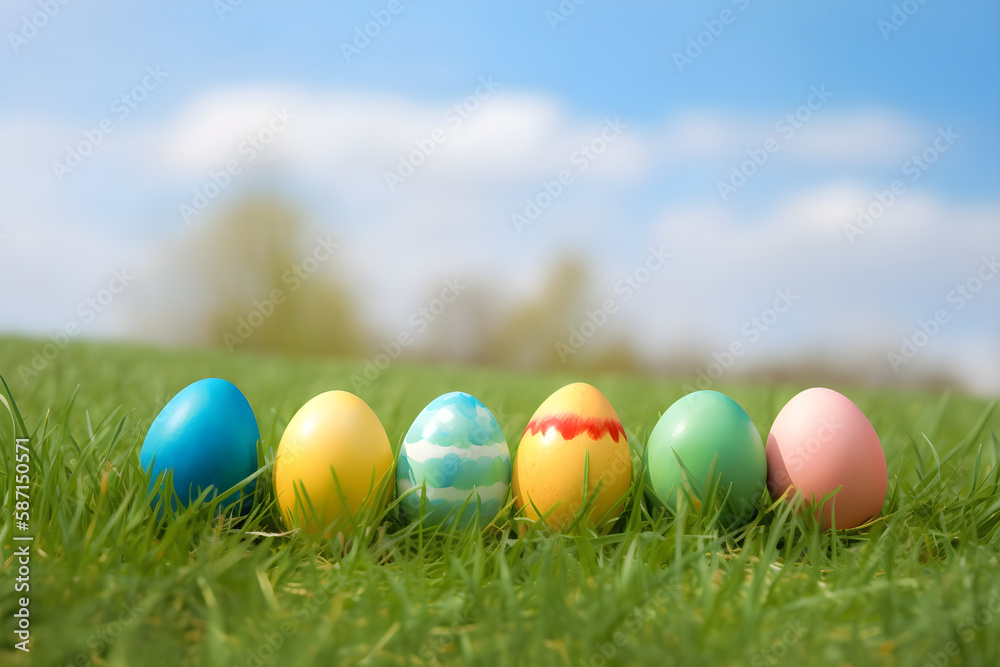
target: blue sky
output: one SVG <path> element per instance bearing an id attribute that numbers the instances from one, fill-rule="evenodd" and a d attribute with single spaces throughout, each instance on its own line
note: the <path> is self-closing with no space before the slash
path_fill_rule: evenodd
<path id="1" fill-rule="evenodd" d="M 148 109 L 150 114 L 175 108 L 188 96 L 218 85 L 265 80 L 394 92 L 435 102 L 464 92 L 463 83 L 488 70 L 519 88 L 555 94 L 584 114 L 626 113 L 636 121 L 655 120 L 679 106 L 701 104 L 768 113 L 798 103 L 801 91 L 820 80 L 840 92 L 843 105 L 881 105 L 915 110 L 931 121 L 977 122 L 996 139 L 1000 95 L 994 81 L 1000 52 L 996 33 L 1000 4 L 994 2 L 928 3 L 885 41 L 876 22 L 891 18 L 893 2 L 771 3 L 695 2 L 585 3 L 553 30 L 544 12 L 558 10 L 558 3 L 456 3 L 400 1 L 403 11 L 349 64 L 338 47 L 387 3 L 270 3 L 247 0 L 218 20 L 212 2 L 150 3 L 101 3 L 96 6 L 68 6 L 17 53 L 3 52 L 4 108 L 62 115 L 85 122 L 133 80 L 136 62 L 170 62 L 185 91 L 162 99 Z M 724 9 L 737 17 L 682 76 L 670 56 Z M 19 20 L 37 10 L 33 2 L 8 2 L 1 11 L 5 31 L 18 32 Z"/>
<path id="2" fill-rule="evenodd" d="M 108 102 L 129 88 L 145 63 L 162 63 L 171 74 L 171 90 L 150 100 L 141 110 L 146 120 L 172 113 L 195 96 L 222 85 L 269 82 L 324 88 L 392 93 L 430 102 L 452 100 L 483 72 L 491 72 L 509 88 L 555 96 L 579 114 L 598 116 L 619 114 L 636 123 L 653 122 L 681 108 L 733 109 L 763 118 L 776 117 L 799 104 L 807 88 L 821 81 L 836 93 L 836 107 L 902 109 L 927 124 L 952 124 L 965 128 L 978 139 L 961 147 L 961 162 L 928 174 L 926 184 L 961 197 L 993 199 L 1000 181 L 1000 88 L 998 84 L 1000 2 L 927 3 L 886 40 L 877 22 L 890 20 L 894 3 L 872 2 L 817 3 L 687 2 L 584 3 L 553 29 L 546 12 L 558 12 L 559 3 L 400 3 L 402 10 L 367 47 L 347 63 L 340 46 L 389 3 L 271 3 L 246 1 L 225 12 L 221 21 L 213 2 L 119 3 L 65 7 L 25 45 L 5 50 L 0 65 L 5 92 L 0 97 L 0 111 L 49 116 L 83 124 L 107 114 Z M 680 74 L 671 57 L 725 10 L 736 19 Z M 38 11 L 34 2 L 10 2 L 0 10 L 4 31 L 19 33 L 20 21 Z"/>
<path id="3" fill-rule="evenodd" d="M 792 347 L 840 354 L 888 350 L 974 271 L 981 253 L 1000 249 L 1000 2 L 788 2 L 582 3 L 564 22 L 550 23 L 561 3 L 486 3 L 400 2 L 402 9 L 349 63 L 341 47 L 390 3 L 271 3 L 246 0 L 220 18 L 212 2 L 69 3 L 16 50 L 9 37 L 40 11 L 38 2 L 6 2 L 0 9 L 0 139 L 6 147 L 0 158 L 0 285 L 33 277 L 0 317 L 1 329 L 45 333 L 73 316 L 73 304 L 102 284 L 110 267 L 141 255 L 146 266 L 171 266 L 159 249 L 196 232 L 178 225 L 177 208 L 234 149 L 230 127 L 259 127 L 273 106 L 289 105 L 300 120 L 206 212 L 206 219 L 246 193 L 264 189 L 294 197 L 317 223 L 344 230 L 350 272 L 374 294 L 369 315 L 391 333 L 403 314 L 449 271 L 480 270 L 484 280 L 503 284 L 511 264 L 535 266 L 510 285 L 510 302 L 536 289 L 552 259 L 568 249 L 592 260 L 596 294 L 643 258 L 646 245 L 663 240 L 677 249 L 676 273 L 651 286 L 645 306 L 623 314 L 610 330 L 636 331 L 652 357 L 665 341 L 704 340 L 721 349 L 781 283 L 798 281 L 813 299 L 760 344 L 760 363 Z M 999 279 L 914 362 L 980 370 L 970 385 L 1000 390 L 1000 336 Z M 510 217 L 569 161 L 572 150 L 616 116 L 628 126 L 621 140 L 524 235 L 513 234 Z M 436 156 L 395 194 L 382 189 L 385 171 L 439 123 L 444 110 L 471 93 L 484 75 L 501 85 Z M 951 127 L 960 136 L 919 179 L 880 224 L 850 245 L 842 233 L 857 209 L 899 177 L 905 160 L 931 146 L 939 129 Z M 51 163 L 109 114 L 111 102 L 141 81 L 146 66 L 158 66 L 169 75 L 64 182 L 54 178 Z M 775 122 L 807 101 L 814 86 L 833 94 L 729 200 L 720 202 L 718 183 L 775 132 Z M 88 335 L 145 336 L 130 329 L 124 304 L 119 314 L 96 323 Z M 685 325 L 663 333 L 647 312 L 665 302 Z M 707 46 L 679 72 L 674 56 L 700 35 Z M 891 34 L 882 29 L 903 6 L 916 10 Z M 729 19 L 710 41 L 704 24 Z M 368 267 L 383 260 L 399 268 L 378 273 Z M 166 281 L 151 268 L 146 285 Z M 484 242 L 498 257 L 477 256 Z"/>
<path id="4" fill-rule="evenodd" d="M 949 196 L 992 201 L 1000 181 L 1000 87 L 996 83 L 1000 50 L 995 27 L 1000 20 L 1000 2 L 928 3 L 885 39 L 878 22 L 891 20 L 894 4 L 878 2 L 817 3 L 709 2 L 585 3 L 553 29 L 550 16 L 559 3 L 401 3 L 402 11 L 349 63 L 340 47 L 389 3 L 241 3 L 218 18 L 218 8 L 209 2 L 107 4 L 64 8 L 26 44 L 4 51 L 0 66 L 6 92 L 0 98 L 0 111 L 53 117 L 84 125 L 106 115 L 109 102 L 130 87 L 145 63 L 160 62 L 171 75 L 170 89 L 150 99 L 141 110 L 146 121 L 174 113 L 192 98 L 221 86 L 273 82 L 307 87 L 396 94 L 433 103 L 464 95 L 469 82 L 489 71 L 509 89 L 555 96 L 577 114 L 599 116 L 619 114 L 636 123 L 652 123 L 680 109 L 731 109 L 762 119 L 776 118 L 800 103 L 804 91 L 819 81 L 835 92 L 835 108 L 902 110 L 924 125 L 955 124 L 978 137 L 959 146 L 947 169 L 934 169 L 923 182 Z M 684 72 L 677 72 L 673 56 L 725 10 L 735 18 Z M 39 9 L 31 2 L 12 2 L 0 9 L 4 30 L 18 32 L 19 22 Z M 830 175 L 820 168 L 788 175 L 803 183 Z M 763 205 L 767 194 L 756 188 L 743 200 L 746 206 Z M 694 191 L 685 184 L 678 190 L 694 194 L 712 189 L 703 178 Z M 869 174 L 874 178 L 887 172 L 877 168 Z"/>

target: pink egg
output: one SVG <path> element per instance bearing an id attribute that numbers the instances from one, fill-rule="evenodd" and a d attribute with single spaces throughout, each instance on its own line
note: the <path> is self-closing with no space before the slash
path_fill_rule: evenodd
<path id="1" fill-rule="evenodd" d="M 777 498 L 791 487 L 790 500 L 799 490 L 806 502 L 817 502 L 831 492 L 837 492 L 822 508 L 823 529 L 829 528 L 834 515 L 837 530 L 857 527 L 880 513 L 887 492 L 888 478 L 885 456 L 879 438 L 867 417 L 850 399 L 835 391 L 825 388 L 810 388 L 796 395 L 784 406 L 775 419 L 767 440 L 768 487 L 772 497 Z"/>

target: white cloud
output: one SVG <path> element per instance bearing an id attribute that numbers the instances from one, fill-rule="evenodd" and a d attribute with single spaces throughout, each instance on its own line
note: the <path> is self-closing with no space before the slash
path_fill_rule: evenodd
<path id="1" fill-rule="evenodd" d="M 236 145 L 265 126 L 275 109 L 287 109 L 297 117 L 291 130 L 268 150 L 268 159 L 294 170 L 320 171 L 357 187 L 398 167 L 400 158 L 411 154 L 439 128 L 445 137 L 417 171 L 416 179 L 504 184 L 547 178 L 570 165 L 570 155 L 599 136 L 607 118 L 573 119 L 556 99 L 499 89 L 458 124 L 450 104 L 417 103 L 405 98 L 341 92 L 319 94 L 288 88 L 247 87 L 213 92 L 191 103 L 165 128 L 159 128 L 161 161 L 180 178 L 201 175 L 236 157 Z M 596 164 L 588 178 L 635 178 L 659 165 L 682 168 L 692 161 L 734 159 L 773 136 L 792 160 L 812 164 L 876 166 L 899 163 L 921 146 L 921 133 L 914 122 L 891 112 L 877 110 L 826 114 L 822 108 L 789 139 L 776 130 L 774 118 L 747 118 L 710 110 L 689 110 L 652 127 L 621 119 L 628 127 L 616 143 Z"/>
<path id="2" fill-rule="evenodd" d="M 779 152 L 797 163 L 819 166 L 835 166 L 852 165 L 866 167 L 898 164 L 919 148 L 926 138 L 918 125 L 911 120 L 891 112 L 874 110 L 838 111 L 821 108 L 808 120 L 794 125 L 777 118 L 762 117 L 752 118 L 709 110 L 690 111 L 668 120 L 659 132 L 658 147 L 662 156 L 676 164 L 685 160 L 746 159 L 746 150 L 759 150 L 769 138 L 775 142 Z"/>
<path id="3" fill-rule="evenodd" d="M 802 161 L 818 163 L 891 164 L 900 162 L 913 152 L 922 147 L 921 142 L 925 138 L 919 127 L 908 119 L 897 114 L 883 111 L 872 111 L 832 114 L 828 117 L 820 117 L 821 110 L 815 119 L 805 123 L 788 142 L 789 153 Z"/>
<path id="4" fill-rule="evenodd" d="M 418 104 L 406 99 L 344 93 L 310 94 L 283 88 L 248 88 L 215 92 L 191 104 L 160 133 L 161 164 L 173 169 L 175 178 L 199 176 L 237 157 L 236 146 L 248 136 L 264 127 L 275 109 L 286 109 L 296 116 L 291 129 L 267 150 L 268 160 L 280 162 L 283 168 L 322 175 L 350 187 L 369 187 L 374 183 L 387 190 L 383 172 L 398 170 L 400 162 L 427 145 L 413 180 L 438 182 L 449 189 L 455 181 L 502 185 L 552 177 L 561 169 L 569 168 L 572 152 L 600 136 L 606 119 L 594 119 L 584 122 L 570 118 L 556 101 L 544 97 L 499 91 L 482 101 L 477 109 L 460 114 L 451 111 L 453 105 Z M 587 176 L 631 177 L 648 162 L 649 147 L 641 136 L 633 139 L 630 127 Z M 436 130 L 444 141 L 430 139 Z"/>
<path id="5" fill-rule="evenodd" d="M 997 353 L 983 354 L 983 332 L 1000 333 L 1000 312 L 993 306 L 1000 297 L 1000 277 L 960 311 L 948 299 L 949 291 L 975 274 L 983 257 L 1000 253 L 1000 206 L 959 206 L 917 190 L 904 194 L 876 224 L 850 244 L 843 226 L 856 220 L 858 207 L 869 203 L 865 188 L 853 183 L 830 183 L 808 190 L 786 194 L 759 217 L 739 218 L 722 205 L 666 211 L 654 233 L 674 248 L 673 269 L 685 277 L 683 292 L 658 284 L 659 304 L 667 312 L 684 312 L 689 325 L 677 334 L 678 345 L 694 331 L 716 349 L 726 349 L 732 340 L 748 341 L 740 334 L 741 324 L 767 307 L 778 288 L 789 288 L 801 297 L 792 309 L 754 343 L 750 358 L 778 360 L 798 350 L 817 348 L 848 366 L 858 359 L 878 358 L 883 376 L 892 373 L 885 356 L 940 307 L 950 312 L 950 321 L 904 371 L 934 371 L 946 359 L 979 390 L 1000 391 L 1000 369 L 995 362 Z"/>

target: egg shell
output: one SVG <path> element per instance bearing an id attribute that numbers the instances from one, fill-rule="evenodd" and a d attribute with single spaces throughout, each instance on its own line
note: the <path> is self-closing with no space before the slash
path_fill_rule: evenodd
<path id="1" fill-rule="evenodd" d="M 677 400 L 660 417 L 649 438 L 644 454 L 646 469 L 646 495 L 654 506 L 664 505 L 674 509 L 681 487 L 686 485 L 691 496 L 698 504 L 714 460 L 716 476 L 720 489 L 728 493 L 723 521 L 744 521 L 752 518 L 766 486 L 767 464 L 763 442 L 750 417 L 736 401 L 717 391 L 705 390 L 691 393 Z"/>
<path id="2" fill-rule="evenodd" d="M 289 422 L 278 445 L 274 468 L 274 480 L 277 503 L 288 529 L 300 527 L 310 534 L 316 534 L 329 526 L 331 530 L 347 530 L 353 527 L 363 511 L 375 503 L 377 509 L 383 508 L 389 493 L 378 494 L 381 486 L 391 472 L 393 456 L 386 432 L 377 416 L 363 400 L 349 392 L 336 390 L 323 393 L 311 399 L 300 408 Z M 302 494 L 303 489 L 308 497 L 308 501 Z"/>
<path id="3" fill-rule="evenodd" d="M 570 526 L 583 505 L 584 493 L 593 504 L 587 517 L 587 524 L 594 529 L 601 520 L 613 518 L 624 507 L 624 497 L 631 484 L 632 463 L 626 433 L 612 405 L 595 387 L 584 383 L 574 383 L 559 389 L 543 402 L 531 418 L 520 441 L 513 465 L 512 486 L 516 504 L 526 517 L 536 521 L 547 512 L 546 525 L 554 530 L 564 530 Z M 589 474 L 584 476 L 585 464 Z"/>
<path id="4" fill-rule="evenodd" d="M 510 489 L 511 461 L 508 447 L 499 424 L 491 412 L 475 397 L 463 392 L 451 392 L 434 399 L 421 411 L 404 437 L 396 469 L 396 488 L 404 516 L 411 521 L 421 521 L 425 525 L 450 525 L 456 518 L 460 527 L 465 527 L 476 515 L 478 501 L 480 526 L 488 525 L 506 504 Z M 421 516 L 421 501 L 425 512 Z M 418 486 L 418 491 L 408 492 Z"/>
<path id="5" fill-rule="evenodd" d="M 175 497 L 171 506 L 186 506 L 203 491 L 211 487 L 210 499 L 240 483 L 258 470 L 257 443 L 260 438 L 257 422 L 249 402 L 236 386 L 223 379 L 209 378 L 195 382 L 178 392 L 162 409 L 149 428 L 140 451 L 140 464 L 144 470 L 151 473 L 149 492 L 156 490 L 160 476 L 170 470 Z M 241 490 L 243 501 L 240 511 L 248 511 L 252 503 L 255 479 Z M 150 502 L 155 507 L 159 499 L 155 493 Z"/>
<path id="6" fill-rule="evenodd" d="M 846 396 L 828 388 L 810 388 L 796 395 L 781 410 L 775 419 L 767 440 L 768 484 L 772 496 L 777 498 L 791 487 L 790 499 L 798 490 L 807 502 L 817 502 L 833 491 L 837 494 L 821 508 L 824 530 L 832 525 L 831 517 L 835 515 L 836 528 L 844 529 L 856 527 L 879 515 L 885 499 L 888 483 L 886 460 L 877 434 L 865 414 Z"/>

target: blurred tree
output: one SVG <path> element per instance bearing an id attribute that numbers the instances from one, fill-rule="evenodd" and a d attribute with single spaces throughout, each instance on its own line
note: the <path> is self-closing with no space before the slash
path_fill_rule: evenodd
<path id="1" fill-rule="evenodd" d="M 452 363 L 480 364 L 489 362 L 487 351 L 488 343 L 501 323 L 503 316 L 498 310 L 497 305 L 500 301 L 497 295 L 477 282 L 470 282 L 461 294 L 433 323 L 415 343 L 411 351 L 415 356 L 432 361 Z M 428 300 L 436 295 L 430 293 Z"/>
<path id="2" fill-rule="evenodd" d="M 341 251 L 330 236 L 310 234 L 294 207 L 274 199 L 256 197 L 238 203 L 191 234 L 166 240 L 151 272 L 156 278 L 130 293 L 133 318 L 147 333 L 142 336 L 167 343 L 220 346 L 233 350 L 257 350 L 312 355 L 361 356 L 375 352 L 372 342 L 380 337 L 368 332 L 360 319 L 349 290 L 337 271 Z M 525 369 L 580 369 L 623 372 L 644 370 L 628 340 L 596 334 L 573 348 L 570 328 L 579 329 L 593 298 L 588 292 L 588 265 L 578 257 L 566 256 L 554 263 L 552 271 L 536 293 L 521 302 L 504 304 L 503 293 L 490 289 L 488 284 L 472 282 L 404 354 L 446 363 L 470 363 Z"/>
<path id="3" fill-rule="evenodd" d="M 578 349 L 570 343 L 571 328 L 579 329 L 592 298 L 587 291 L 588 278 L 586 264 L 578 258 L 566 256 L 557 263 L 545 286 L 530 300 L 517 304 L 508 312 L 500 312 L 498 306 L 503 300 L 497 295 L 474 284 L 443 314 L 428 333 L 426 343 L 418 348 L 424 358 L 440 361 L 471 363 L 522 369 L 581 369 L 612 372 L 641 372 L 643 367 L 630 341 L 622 337 L 604 343 L 606 336 L 596 335 L 594 339 L 585 339 Z M 563 357 L 555 346 L 563 344 Z"/>
<path id="4" fill-rule="evenodd" d="M 570 327 L 577 324 L 586 306 L 587 269 L 584 262 L 574 257 L 566 257 L 559 261 L 549 280 L 548 285 L 540 291 L 536 298 L 518 306 L 496 331 L 485 337 L 484 360 L 488 363 L 507 365 L 522 368 L 557 368 L 564 365 L 556 350 L 556 342 L 567 340 Z"/>
<path id="5" fill-rule="evenodd" d="M 581 315 L 585 306 L 586 268 L 583 262 L 573 257 L 567 257 L 558 262 L 547 283 L 534 297 L 507 310 L 503 309 L 501 296 L 473 282 L 463 293 L 435 322 L 415 350 L 422 357 L 429 360 L 480 364 L 524 369 L 555 368 L 563 365 L 555 349 L 556 342 L 567 338 L 569 329 Z"/>
<path id="6" fill-rule="evenodd" d="M 209 321 L 210 339 L 233 349 L 249 349 L 309 354 L 358 355 L 365 352 L 365 333 L 347 292 L 334 278 L 338 257 L 335 241 L 327 235 L 308 236 L 298 214 L 286 204 L 272 200 L 254 199 L 239 204 L 213 226 L 195 252 L 191 266 L 205 276 L 204 285 L 213 293 L 215 305 Z"/>

